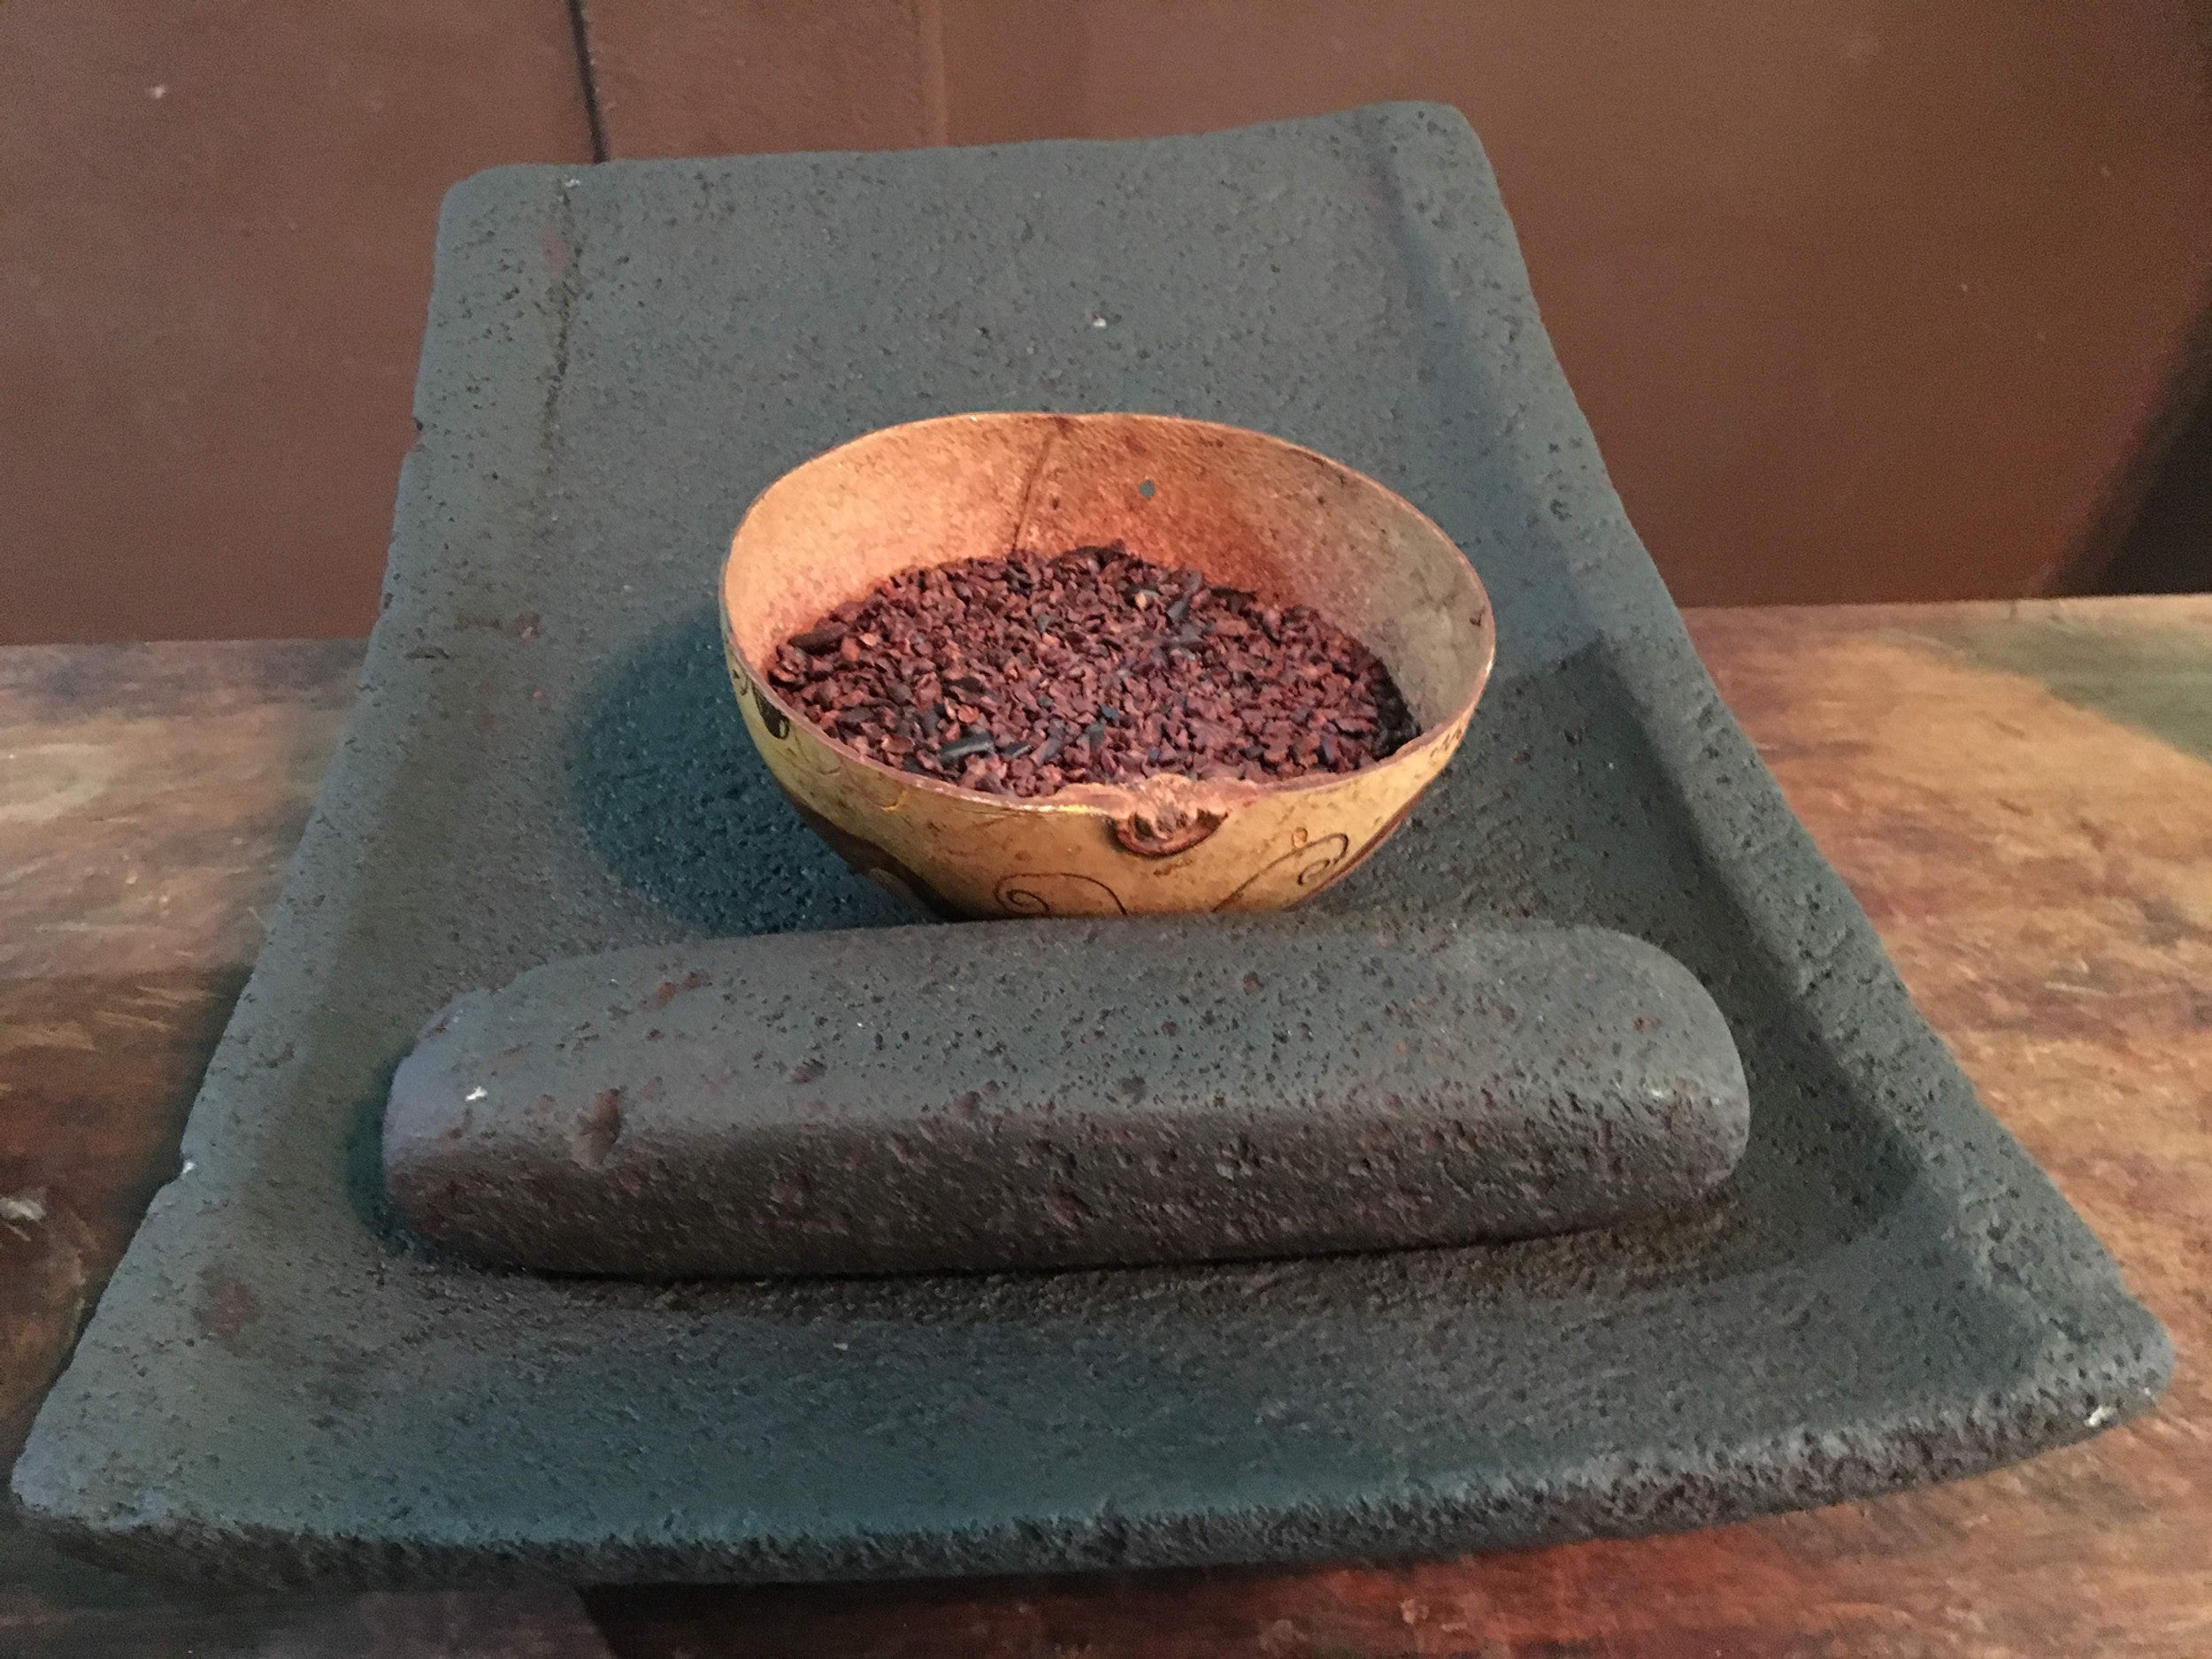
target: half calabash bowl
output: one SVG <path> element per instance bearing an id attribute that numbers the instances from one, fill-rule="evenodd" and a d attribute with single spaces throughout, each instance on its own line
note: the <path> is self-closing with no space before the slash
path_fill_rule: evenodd
<path id="1" fill-rule="evenodd" d="M 727 665 L 751 740 L 802 818 L 857 870 L 917 906 L 945 917 L 1097 916 L 1276 910 L 1303 901 L 1350 872 L 1394 832 L 1460 745 L 1494 658 L 1494 621 L 1486 591 L 1459 549 L 1417 509 L 1373 480 L 1319 454 L 1255 431 L 1151 415 L 1001 412 L 945 417 L 883 428 L 830 450 L 785 474 L 756 500 L 735 533 L 722 579 L 721 606 Z M 1083 783 L 1037 800 L 981 793 L 865 758 L 825 734 L 771 684 L 769 672 L 778 644 L 895 573 L 1023 550 L 1046 555 L 1111 543 L 1162 565 L 1187 568 L 1277 606 L 1307 605 L 1362 641 L 1389 669 L 1419 731 L 1383 761 L 1356 772 L 1263 783 L 1157 775 L 1133 786 Z"/>

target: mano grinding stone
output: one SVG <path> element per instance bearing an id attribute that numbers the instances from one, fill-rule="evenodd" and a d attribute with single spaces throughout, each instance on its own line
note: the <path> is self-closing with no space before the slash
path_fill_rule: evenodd
<path id="1" fill-rule="evenodd" d="M 394 1078 L 385 1129 L 385 1172 L 400 1212 L 415 1231 L 477 1259 L 540 1269 L 637 1276 L 780 1275 L 1052 1267 L 1287 1256 L 1514 1237 L 1588 1227 L 1693 1201 L 1730 1173 L 1748 1138 L 1746 1079 L 1724 1018 L 1692 974 L 1655 947 L 1600 929 L 1383 923 L 1350 917 L 1289 929 L 1278 921 L 1019 922 L 757 937 L 560 960 L 447 1005 Z"/>

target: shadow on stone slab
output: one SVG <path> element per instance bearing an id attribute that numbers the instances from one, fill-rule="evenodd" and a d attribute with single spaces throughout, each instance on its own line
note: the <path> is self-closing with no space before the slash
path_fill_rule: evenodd
<path id="1" fill-rule="evenodd" d="M 572 742 L 575 805 L 591 847 L 621 880 L 694 928 L 716 935 L 896 925 L 918 919 L 895 899 L 855 873 L 805 826 L 784 799 L 749 739 L 727 677 L 715 609 L 708 603 L 655 635 L 628 659 L 615 664 L 587 703 Z"/>

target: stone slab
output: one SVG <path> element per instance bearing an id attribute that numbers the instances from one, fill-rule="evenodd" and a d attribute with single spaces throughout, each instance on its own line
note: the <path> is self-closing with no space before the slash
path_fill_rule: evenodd
<path id="1" fill-rule="evenodd" d="M 1604 930 L 1384 922 L 1356 915 L 1299 920 L 1010 921 L 689 942 L 564 959 L 447 1004 L 395 1075 L 382 1138 L 387 1187 L 410 1229 L 478 1263 L 660 1278 L 1002 1270 L 1240 1259 L 1530 1237 L 1666 1213 L 1701 1199 L 1733 1170 L 1749 1133 L 1746 1082 L 1724 1018 L 1692 975 L 1653 947 Z"/>
<path id="2" fill-rule="evenodd" d="M 1978 1471 L 2126 1419 L 2163 1386 L 2171 1349 L 2083 1225 L 1974 1095 L 1718 700 L 1618 503 L 1551 354 L 1488 168 L 1458 115 L 1388 106 L 1279 127 L 1155 142 L 498 170 L 450 196 L 386 596 L 350 725 L 184 1140 L 186 1171 L 158 1194 L 16 1465 L 14 1492 L 35 1522 L 118 1563 L 273 1579 L 792 1579 L 1422 1555 L 1699 1525 Z M 1692 1216 L 1515 1244 L 1204 1267 L 661 1286 L 478 1271 L 411 1248 L 379 1202 L 378 1123 L 392 1070 L 440 1005 L 564 954 L 905 919 L 798 826 L 743 740 L 723 673 L 710 595 L 720 549 L 748 499 L 792 464 L 868 427 L 952 409 L 1151 409 L 1265 427 L 1369 472 L 1429 512 L 1477 563 L 1498 611 L 1500 660 L 1465 746 L 1392 842 L 1315 909 L 1537 918 L 1621 930 L 1668 950 L 1707 986 L 1739 1041 L 1753 1104 L 1750 1144 L 1715 1202 Z"/>

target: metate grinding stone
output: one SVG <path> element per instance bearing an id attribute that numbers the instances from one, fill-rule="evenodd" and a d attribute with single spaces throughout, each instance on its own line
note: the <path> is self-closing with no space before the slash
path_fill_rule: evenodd
<path id="1" fill-rule="evenodd" d="M 1975 1095 L 1715 691 L 1621 505 L 1551 351 L 1494 179 L 1456 111 L 1402 104 L 1197 138 L 498 168 L 449 196 L 382 610 L 346 732 L 164 1187 L 43 1406 L 12 1479 L 21 1513 L 64 1542 L 131 1569 L 278 1584 L 787 1581 L 1402 1558 L 1699 1525 L 1977 1472 L 2129 1420 L 2165 1385 L 2173 1350 L 2083 1222 Z M 906 922 L 893 900 L 804 830 L 746 738 L 722 657 L 713 587 L 732 528 L 757 493 L 811 454 L 877 426 L 951 410 L 1150 410 L 1269 430 L 1369 473 L 1418 505 L 1474 561 L 1498 611 L 1498 665 L 1460 754 L 1374 857 L 1282 920 L 1293 931 L 1363 913 L 1600 926 L 1650 941 L 1688 967 L 1727 1016 L 1756 1105 L 1743 1160 L 1707 1202 L 1631 1224 L 1494 1245 L 1082 1271 L 645 1281 L 485 1269 L 418 1243 L 389 1217 L 378 1146 L 392 1072 L 442 1005 L 562 956 Z"/>
<path id="2" fill-rule="evenodd" d="M 1379 923 L 1352 916 L 1298 930 L 1266 921 L 1013 922 L 739 939 L 560 960 L 448 1004 L 396 1074 L 386 1118 L 383 1162 L 396 1208 L 414 1231 L 483 1262 L 569 1271 L 680 1277 L 1036 1268 L 1281 1256 L 1541 1235 L 1666 1210 L 1703 1195 L 1732 1170 L 1749 1136 L 1747 1083 L 1724 1019 L 1694 977 L 1656 948 L 1603 929 Z"/>

